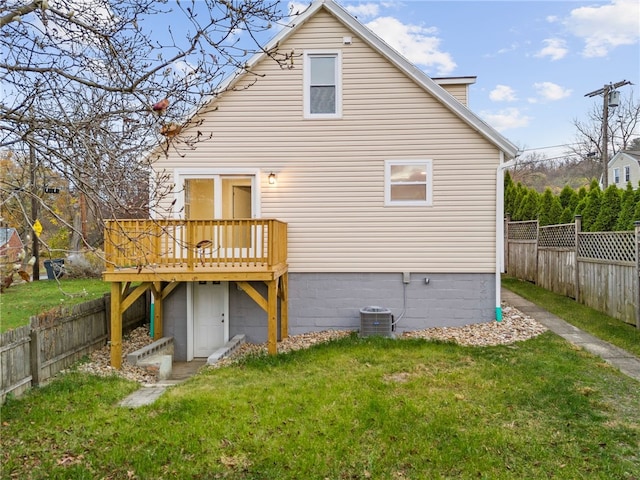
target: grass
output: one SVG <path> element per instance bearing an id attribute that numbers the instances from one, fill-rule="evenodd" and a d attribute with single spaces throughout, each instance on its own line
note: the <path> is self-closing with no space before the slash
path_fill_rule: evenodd
<path id="1" fill-rule="evenodd" d="M 640 384 L 616 371 L 604 362 L 548 332 L 539 337 L 509 346 L 464 347 L 438 342 L 351 337 L 293 353 L 248 358 L 233 366 L 205 370 L 185 383 L 170 389 L 154 404 L 134 410 L 117 407 L 117 402 L 138 386 L 117 378 L 100 379 L 75 372 L 64 375 L 48 386 L 30 392 L 20 400 L 11 399 L 2 409 L 1 436 L 2 478 L 215 479 L 472 479 L 638 479 L 640 475 Z"/>
<path id="2" fill-rule="evenodd" d="M 30 317 L 60 306 L 71 306 L 98 298 L 109 292 L 110 284 L 98 279 L 63 279 L 58 282 L 54 281 L 39 281 L 27 283 L 14 284 L 0 295 L 0 333 L 28 324 Z"/>
<path id="3" fill-rule="evenodd" d="M 608 316 L 591 308 L 581 304 L 570 298 L 562 296 L 541 288 L 531 283 L 511 277 L 503 277 L 501 285 L 579 328 L 597 337 L 640 357 L 640 329 Z"/>

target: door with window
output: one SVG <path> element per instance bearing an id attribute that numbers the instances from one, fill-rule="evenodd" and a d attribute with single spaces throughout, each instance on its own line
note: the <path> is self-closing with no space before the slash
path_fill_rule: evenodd
<path id="1" fill-rule="evenodd" d="M 205 220 L 222 219 L 226 220 L 241 219 L 251 219 L 253 215 L 253 197 L 252 178 L 246 177 L 230 176 L 214 176 L 210 178 L 186 178 L 185 183 L 185 201 L 184 205 L 186 218 L 190 220 Z M 231 222 L 218 228 L 202 225 L 196 226 L 196 240 L 208 251 L 199 251 L 201 255 L 211 255 L 217 252 L 221 254 L 230 253 L 225 249 L 247 249 L 252 245 L 249 227 L 241 227 Z"/>

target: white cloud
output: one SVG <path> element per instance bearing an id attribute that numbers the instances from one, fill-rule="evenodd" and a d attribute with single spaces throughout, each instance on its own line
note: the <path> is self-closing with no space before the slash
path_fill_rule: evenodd
<path id="1" fill-rule="evenodd" d="M 360 19 L 365 18 L 371 18 L 377 16 L 379 12 L 379 4 L 375 3 L 364 3 L 366 4 L 350 5 L 345 7 L 348 12 L 352 15 Z"/>
<path id="2" fill-rule="evenodd" d="M 487 123 L 500 132 L 511 129 L 525 127 L 529 125 L 531 118 L 523 114 L 516 108 L 508 108 L 494 113 L 486 111 L 480 112 L 480 115 Z"/>
<path id="3" fill-rule="evenodd" d="M 509 47 L 506 47 L 498 50 L 497 54 L 503 54 L 517 50 L 519 47 L 520 46 L 516 43 L 512 43 Z"/>
<path id="4" fill-rule="evenodd" d="M 114 25 L 118 20 L 111 7 L 109 0 L 49 0 L 50 6 L 61 11 L 76 22 L 59 21 L 56 16 L 48 15 L 46 23 L 42 22 L 40 15 L 35 15 L 32 21 L 36 29 L 43 31 L 58 43 L 58 48 L 70 50 L 82 49 L 89 45 L 99 45 L 104 39 L 91 29 L 104 30 Z M 77 23 L 89 25 L 93 28 L 82 28 Z"/>
<path id="5" fill-rule="evenodd" d="M 610 50 L 622 45 L 632 45 L 638 42 L 640 38 L 640 3 L 636 0 L 614 0 L 609 5 L 582 7 L 572 10 L 570 16 L 565 20 L 565 24 L 570 32 L 584 40 L 585 44 L 582 54 L 586 57 L 605 57 Z"/>
<path id="6" fill-rule="evenodd" d="M 539 98 L 544 102 L 557 101 L 570 96 L 572 92 L 572 89 L 567 89 L 561 86 L 551 82 L 541 82 L 532 84 Z M 537 103 L 537 99 L 529 99 L 530 103 Z"/>
<path id="7" fill-rule="evenodd" d="M 110 26 L 116 19 L 109 0 L 73 0 L 69 1 L 53 0 L 50 3 L 52 7 L 59 9 L 64 12 L 72 14 L 75 18 L 94 26 Z"/>
<path id="8" fill-rule="evenodd" d="M 435 36 L 437 29 L 424 27 L 418 25 L 404 24 L 392 17 L 379 17 L 365 25 L 413 63 L 421 66 L 435 68 L 438 75 L 448 75 L 455 69 L 456 65 L 449 53 L 440 50 L 440 39 Z"/>
<path id="9" fill-rule="evenodd" d="M 538 57 L 550 57 L 551 61 L 559 60 L 565 57 L 568 52 L 566 45 L 566 42 L 562 39 L 552 38 L 543 40 L 545 47 L 540 50 L 535 56 Z"/>
<path id="10" fill-rule="evenodd" d="M 489 98 L 493 101 L 499 102 L 504 101 L 508 102 L 517 100 L 515 92 L 511 87 L 504 85 L 497 85 L 489 94 Z"/>
<path id="11" fill-rule="evenodd" d="M 309 2 L 302 2 L 290 1 L 288 4 L 289 11 L 291 15 L 295 16 L 303 13 L 310 7 Z"/>

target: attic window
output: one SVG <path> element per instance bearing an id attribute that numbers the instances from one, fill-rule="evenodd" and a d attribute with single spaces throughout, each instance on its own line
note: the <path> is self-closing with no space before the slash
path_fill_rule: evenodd
<path id="1" fill-rule="evenodd" d="M 341 57 L 340 52 L 305 52 L 304 57 L 304 118 L 340 118 L 341 114 Z"/>
<path id="2" fill-rule="evenodd" d="M 385 163 L 385 206 L 432 206 L 432 160 L 387 160 Z"/>

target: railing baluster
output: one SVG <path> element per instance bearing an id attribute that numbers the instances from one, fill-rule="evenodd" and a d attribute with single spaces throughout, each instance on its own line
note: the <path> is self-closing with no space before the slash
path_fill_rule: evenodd
<path id="1" fill-rule="evenodd" d="M 106 270 L 110 272 L 117 268 L 172 268 L 185 267 L 189 270 L 199 269 L 244 268 L 272 267 L 287 260 L 287 227 L 285 223 L 270 219 L 224 219 L 220 220 L 110 220 L 105 223 L 105 254 L 107 261 Z"/>

